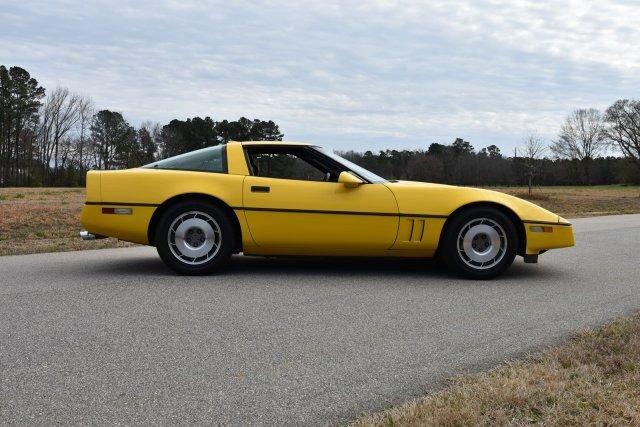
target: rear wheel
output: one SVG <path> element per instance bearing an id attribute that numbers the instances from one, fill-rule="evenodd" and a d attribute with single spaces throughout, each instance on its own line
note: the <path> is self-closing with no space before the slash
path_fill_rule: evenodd
<path id="1" fill-rule="evenodd" d="M 449 267 L 455 271 L 469 278 L 478 279 L 487 279 L 495 277 L 503 272 L 513 263 L 518 247 L 517 234 L 515 226 L 510 218 L 499 210 L 488 207 L 486 208 L 474 208 L 462 213 L 454 218 L 447 228 L 445 238 L 444 253 L 445 259 Z"/>
<path id="2" fill-rule="evenodd" d="M 225 266 L 231 255 L 233 247 L 233 229 L 230 221 L 224 211 L 212 205 L 202 202 L 194 201 L 178 204 L 168 209 L 159 222 L 156 237 L 156 245 L 158 253 L 167 266 L 180 274 L 195 275 L 209 274 L 219 270 Z"/>

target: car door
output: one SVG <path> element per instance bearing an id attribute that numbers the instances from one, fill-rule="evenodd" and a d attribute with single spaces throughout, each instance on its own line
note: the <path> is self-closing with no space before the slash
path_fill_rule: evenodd
<path id="1" fill-rule="evenodd" d="M 309 156 L 309 151 L 304 147 L 281 147 L 249 146 L 245 148 L 252 175 L 245 178 L 243 186 L 243 206 L 251 234 L 255 242 L 262 247 L 319 249 L 377 250 L 390 248 L 395 240 L 398 227 L 398 207 L 392 192 L 383 183 L 366 183 L 352 189 L 336 181 L 340 171 L 315 155 Z"/>

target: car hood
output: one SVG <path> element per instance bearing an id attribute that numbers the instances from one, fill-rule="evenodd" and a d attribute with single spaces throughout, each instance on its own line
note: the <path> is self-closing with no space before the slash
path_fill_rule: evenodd
<path id="1" fill-rule="evenodd" d="M 501 205 L 511 210 L 523 221 L 558 223 L 569 223 L 556 214 L 528 201 L 500 192 L 486 189 L 409 181 L 387 182 L 387 187 L 394 193 L 401 214 L 409 215 L 413 214 L 420 215 L 448 216 L 458 209 L 466 205 L 483 202 Z"/>

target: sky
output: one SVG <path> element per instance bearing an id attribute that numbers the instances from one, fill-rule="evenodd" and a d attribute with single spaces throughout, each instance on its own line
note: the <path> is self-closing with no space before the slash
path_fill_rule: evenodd
<path id="1" fill-rule="evenodd" d="M 564 118 L 574 109 L 594 107 L 603 110 L 618 98 L 640 98 L 640 2 L 633 0 L 555 0 L 551 1 L 489 0 L 265 1 L 261 2 L 145 0 L 136 1 L 0 0 L 0 65 L 25 67 L 49 91 L 59 85 L 92 97 L 97 107 L 122 112 L 133 125 L 146 121 L 165 122 L 197 116 L 233 120 L 242 116 L 276 121 L 288 140 L 311 142 L 338 150 L 425 149 L 433 142 L 451 143 L 457 136 L 469 141 L 478 149 L 494 144 L 509 154 L 534 132 L 548 142 L 554 139 Z"/>

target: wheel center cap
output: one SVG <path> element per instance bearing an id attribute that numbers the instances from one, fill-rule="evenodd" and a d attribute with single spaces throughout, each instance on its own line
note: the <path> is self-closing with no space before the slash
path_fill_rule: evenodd
<path id="1" fill-rule="evenodd" d="M 491 240 L 489 236 L 485 233 L 479 233 L 473 237 L 471 245 L 473 249 L 479 252 L 484 252 L 488 250 L 491 246 Z"/>
<path id="2" fill-rule="evenodd" d="M 187 230 L 185 237 L 185 242 L 193 248 L 197 248 L 203 245 L 206 239 L 205 232 L 204 234 L 203 230 L 197 227 L 192 227 Z"/>

